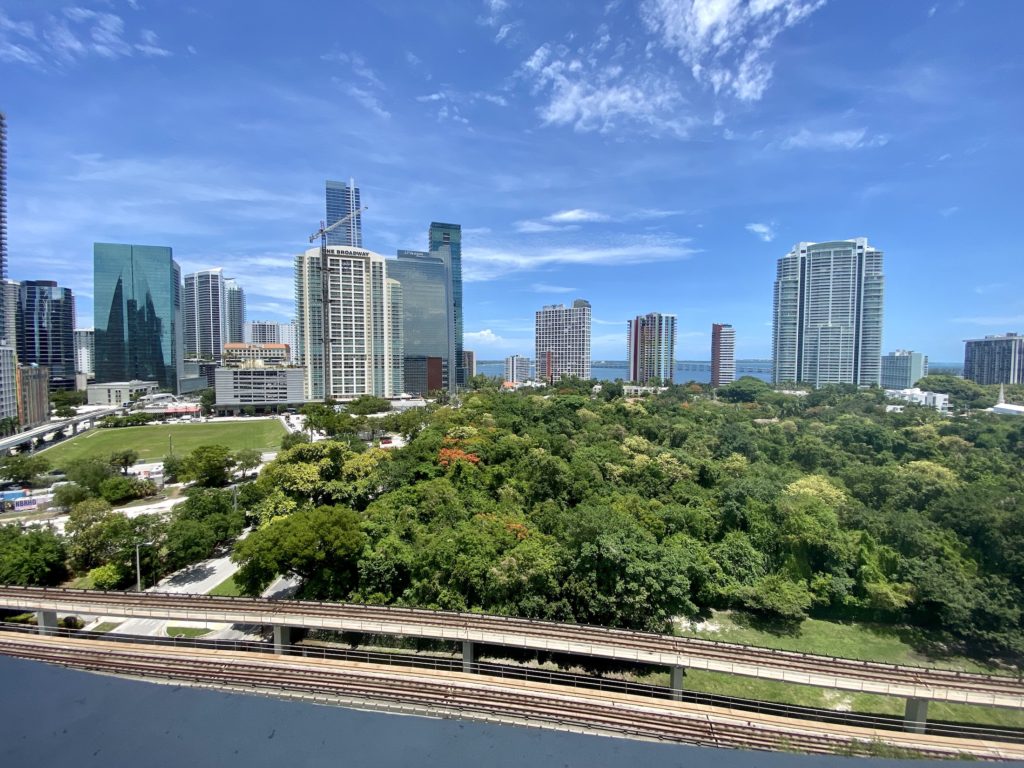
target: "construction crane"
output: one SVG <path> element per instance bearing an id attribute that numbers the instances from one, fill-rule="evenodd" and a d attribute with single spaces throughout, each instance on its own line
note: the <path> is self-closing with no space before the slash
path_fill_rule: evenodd
<path id="1" fill-rule="evenodd" d="M 309 237 L 309 242 L 314 243 L 317 239 L 321 240 L 322 253 L 326 251 L 327 243 L 327 234 L 355 217 L 368 210 L 367 206 L 353 211 L 329 226 L 325 226 L 325 221 L 320 221 L 320 228 Z"/>

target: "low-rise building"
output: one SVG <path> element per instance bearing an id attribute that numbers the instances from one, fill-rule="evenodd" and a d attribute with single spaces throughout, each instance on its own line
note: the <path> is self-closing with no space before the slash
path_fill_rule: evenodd
<path id="1" fill-rule="evenodd" d="M 160 387 L 157 381 L 132 380 L 130 381 L 95 383 L 87 386 L 87 404 L 92 405 L 100 405 L 123 406 L 142 396 L 156 393 Z"/>
<path id="2" fill-rule="evenodd" d="M 243 365 L 251 362 L 260 361 L 265 365 L 288 365 L 291 356 L 289 345 L 285 343 L 228 343 L 224 345 L 222 358 L 224 366 L 229 367 Z"/>
<path id="3" fill-rule="evenodd" d="M 515 354 L 505 358 L 504 367 L 504 381 L 513 383 L 514 384 L 527 382 L 530 378 L 531 368 L 531 362 L 530 358 Z"/>
<path id="4" fill-rule="evenodd" d="M 49 392 L 50 388 L 49 383 L 50 372 L 48 367 L 32 365 L 19 365 L 17 371 L 18 414 L 20 426 L 26 429 L 35 427 L 46 423 L 49 419 L 49 409 L 50 403 Z"/>
<path id="5" fill-rule="evenodd" d="M 933 408 L 938 411 L 945 414 L 949 413 L 949 395 L 947 394 L 924 391 L 918 388 L 905 388 L 903 389 L 886 389 L 885 393 L 887 397 L 905 402 Z"/>
<path id="6" fill-rule="evenodd" d="M 227 414 L 236 414 L 249 407 L 259 411 L 273 410 L 278 406 L 297 406 L 305 403 L 304 388 L 305 369 L 298 367 L 250 365 L 244 367 L 218 367 L 215 374 L 215 400 L 218 413 Z"/>

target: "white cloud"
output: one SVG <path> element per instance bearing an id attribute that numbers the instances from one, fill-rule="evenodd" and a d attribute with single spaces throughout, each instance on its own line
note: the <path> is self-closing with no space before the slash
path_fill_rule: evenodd
<path id="1" fill-rule="evenodd" d="M 544 125 L 570 125 L 578 132 L 600 131 L 608 132 L 618 127 L 620 123 L 640 124 L 658 133 L 669 133 L 685 136 L 693 120 L 676 115 L 676 110 L 684 101 L 673 80 L 652 72 L 632 73 L 619 66 L 601 66 L 593 56 L 575 58 L 563 47 L 544 44 L 535 51 L 520 69 L 520 75 L 529 81 L 535 94 L 544 93 L 548 102 L 537 109 Z"/>
<path id="2" fill-rule="evenodd" d="M 770 242 L 775 238 L 776 234 L 774 230 L 774 223 L 769 224 L 765 223 L 748 223 L 745 228 L 756 235 L 765 242 Z"/>
<path id="3" fill-rule="evenodd" d="M 509 249 L 494 247 L 465 248 L 464 252 L 463 273 L 465 282 L 475 282 L 493 279 L 510 273 L 533 270 L 556 265 L 626 266 L 644 263 L 685 260 L 699 251 L 691 246 L 688 239 L 645 235 L 635 235 L 626 240 L 595 245 L 582 244 L 551 248 L 538 247 Z"/>
<path id="4" fill-rule="evenodd" d="M 390 119 L 391 115 L 381 104 L 377 97 L 368 91 L 352 84 L 345 84 L 343 90 L 365 108 L 382 119 Z"/>
<path id="5" fill-rule="evenodd" d="M 557 212 L 546 217 L 545 220 L 554 223 L 604 222 L 609 220 L 609 217 L 605 214 L 578 208 Z"/>
<path id="6" fill-rule="evenodd" d="M 531 283 L 530 290 L 537 293 L 553 293 L 557 294 L 562 293 L 571 293 L 577 290 L 576 288 L 545 283 Z"/>
<path id="7" fill-rule="evenodd" d="M 529 234 L 562 231 L 568 229 L 575 229 L 579 227 L 563 227 L 539 221 L 526 220 L 516 222 L 515 227 L 517 232 Z"/>
<path id="8" fill-rule="evenodd" d="M 464 333 L 464 341 L 475 344 L 483 344 L 492 345 L 501 343 L 505 341 L 502 337 L 496 334 L 490 328 L 480 331 Z"/>
<path id="9" fill-rule="evenodd" d="M 960 210 L 959 206 L 954 205 L 944 208 L 939 211 L 940 215 L 944 217 L 949 217 L 955 214 Z"/>
<path id="10" fill-rule="evenodd" d="M 801 22 L 823 5 L 825 0 L 753 0 L 747 3 L 740 0 L 643 0 L 640 11 L 642 20 L 649 31 L 660 36 L 662 44 L 677 53 L 682 61 L 688 65 L 695 80 L 713 89 L 715 93 L 729 93 L 741 100 L 750 101 L 760 100 L 773 75 L 773 64 L 766 59 L 775 39 L 785 30 Z"/>
<path id="11" fill-rule="evenodd" d="M 888 142 L 888 138 L 885 134 L 869 135 L 866 128 L 830 131 L 813 131 L 802 127 L 797 133 L 785 139 L 781 145 L 785 149 L 849 150 L 884 146 Z"/>
<path id="12" fill-rule="evenodd" d="M 135 44 L 135 49 L 147 56 L 167 57 L 172 55 L 171 51 L 163 48 L 159 45 L 158 36 L 151 30 L 143 30 L 141 34 L 143 41 L 141 44 Z"/>

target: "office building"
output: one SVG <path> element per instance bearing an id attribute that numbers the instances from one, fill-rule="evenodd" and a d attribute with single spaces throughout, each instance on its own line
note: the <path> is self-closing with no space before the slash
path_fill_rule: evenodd
<path id="1" fill-rule="evenodd" d="M 671 384 L 673 379 L 677 325 L 677 316 L 670 314 L 663 314 L 656 312 L 634 318 L 627 322 L 627 357 L 630 382 L 642 384 L 654 379 Z"/>
<path id="2" fill-rule="evenodd" d="M 362 248 L 361 213 L 360 191 L 352 178 L 349 183 L 327 180 L 325 194 L 326 202 L 326 225 L 329 226 L 354 213 L 350 220 L 327 234 L 327 245 L 347 246 Z"/>
<path id="3" fill-rule="evenodd" d="M 885 389 L 900 390 L 913 388 L 921 378 L 928 375 L 928 357 L 922 353 L 904 350 L 897 350 L 882 357 L 881 362 L 881 387 Z"/>
<path id="4" fill-rule="evenodd" d="M 223 365 L 228 366 L 242 366 L 255 364 L 271 366 L 287 366 L 290 361 L 290 351 L 287 344 L 273 343 L 254 344 L 238 343 L 229 343 L 224 345 L 223 356 Z"/>
<path id="5" fill-rule="evenodd" d="M 879 385 L 880 378 L 884 280 L 882 252 L 870 246 L 865 237 L 848 240 L 817 243 L 802 242 L 777 262 L 777 277 L 774 287 L 773 322 L 773 381 L 777 384 L 787 382 L 805 382 L 817 387 L 830 384 Z"/>
<path id="6" fill-rule="evenodd" d="M 120 406 L 128 404 L 142 397 L 157 393 L 160 387 L 157 381 L 147 381 L 134 380 L 130 381 L 95 383 L 87 386 L 87 404 L 92 405 L 103 405 Z"/>
<path id="7" fill-rule="evenodd" d="M 463 363 L 463 310 L 461 248 L 461 225 L 455 224 L 432 222 L 428 233 L 429 251 L 430 256 L 441 259 L 445 265 L 449 293 L 447 309 L 451 315 L 450 326 L 452 335 L 451 344 L 451 353 L 448 357 L 449 365 L 454 368 L 454 381 L 450 382 L 450 387 L 454 389 L 466 387 L 466 372 Z"/>
<path id="8" fill-rule="evenodd" d="M 57 389 L 75 389 L 75 358 L 74 335 L 75 315 L 74 300 L 71 289 L 59 287 L 56 282 L 45 280 L 28 280 L 21 282 L 18 291 L 17 318 L 16 326 L 18 362 L 22 365 L 33 365 L 48 368 L 51 387 Z"/>
<path id="9" fill-rule="evenodd" d="M 225 278 L 224 282 L 226 314 L 224 343 L 243 343 L 243 331 L 246 315 L 246 299 L 244 290 L 233 278 Z"/>
<path id="10" fill-rule="evenodd" d="M 277 366 L 247 366 L 243 367 L 217 367 L 215 375 L 215 402 L 218 413 L 237 413 L 243 408 L 248 407 L 263 411 L 281 406 L 300 405 L 304 403 L 304 372 L 301 368 Z"/>
<path id="11" fill-rule="evenodd" d="M 96 243 L 94 247 L 94 293 L 95 369 L 97 382 L 121 382 L 133 380 L 157 381 L 159 387 L 177 393 L 179 389 L 179 377 L 183 372 L 183 348 L 181 312 L 181 273 L 169 247 L 122 244 Z"/>
<path id="12" fill-rule="evenodd" d="M 3 304 L 2 315 L 4 319 L 4 324 L 2 329 L 3 339 L 10 346 L 17 348 L 17 326 L 18 314 L 17 310 L 19 298 L 20 282 L 8 279 L 4 279 L 0 284 L 0 290 L 2 294 L 1 299 Z"/>
<path id="13" fill-rule="evenodd" d="M 368 394 L 391 398 L 402 393 L 404 385 L 403 308 L 401 285 L 387 275 L 387 263 L 381 255 L 357 248 L 329 245 L 322 259 L 320 248 L 313 248 L 295 257 L 295 277 L 299 362 L 305 369 L 304 395 L 306 400 L 346 399 Z"/>
<path id="14" fill-rule="evenodd" d="M 18 365 L 16 374 L 19 424 L 24 429 L 29 429 L 46 423 L 49 419 L 50 395 L 50 385 L 51 375 L 47 367 L 34 365 Z"/>
<path id="15" fill-rule="evenodd" d="M 932 408 L 944 414 L 948 414 L 950 409 L 948 394 L 925 391 L 915 387 L 886 389 L 885 393 L 888 398 Z M 902 406 L 887 406 L 887 412 L 902 412 Z"/>
<path id="16" fill-rule="evenodd" d="M 504 377 L 504 381 L 514 383 L 524 383 L 530 379 L 531 362 L 529 358 L 518 355 L 513 355 L 505 358 Z"/>
<path id="17" fill-rule="evenodd" d="M 463 350 L 462 362 L 467 380 L 476 375 L 476 359 L 475 352 L 470 350 Z"/>
<path id="18" fill-rule="evenodd" d="M 17 358 L 15 349 L 9 345 L 0 345 L 0 422 L 4 422 L 10 429 L 0 426 L 0 435 L 15 431 L 19 421 L 17 379 Z"/>
<path id="19" fill-rule="evenodd" d="M 95 355 L 95 336 L 94 329 L 90 328 L 74 330 L 75 362 L 76 373 L 84 373 L 88 375 L 93 375 L 95 371 L 94 365 Z"/>
<path id="20" fill-rule="evenodd" d="M 570 308 L 563 305 L 548 305 L 535 313 L 535 355 L 537 380 L 550 383 L 567 376 L 574 376 L 583 379 L 591 379 L 591 304 L 583 299 L 576 299 Z"/>
<path id="21" fill-rule="evenodd" d="M 1014 333 L 1008 333 L 1004 335 L 992 335 L 979 339 L 965 340 L 964 378 L 983 385 L 1002 384 L 1024 384 L 1024 336 Z"/>
<path id="22" fill-rule="evenodd" d="M 396 259 L 387 261 L 387 274 L 401 283 L 404 303 L 403 338 L 407 370 L 406 393 L 421 395 L 440 389 L 455 390 L 455 376 L 449 376 L 450 362 L 455 359 L 455 333 L 451 278 L 451 261 L 449 252 L 445 251 L 434 255 L 423 251 L 399 250 Z M 424 389 L 427 374 L 425 366 L 428 358 L 441 360 L 441 383 L 436 383 L 435 369 L 431 367 L 430 389 Z"/>
<path id="23" fill-rule="evenodd" d="M 405 392 L 412 395 L 424 396 L 447 389 L 444 360 L 440 357 L 420 356 L 414 356 L 404 355 L 404 370 Z"/>
<path id="24" fill-rule="evenodd" d="M 288 362 L 294 362 L 296 343 L 296 327 L 294 322 L 285 323 L 272 321 L 252 321 L 244 323 L 243 330 L 243 342 L 260 344 L 267 343 L 285 344 L 289 347 L 293 359 Z"/>
<path id="25" fill-rule="evenodd" d="M 713 323 L 712 328 L 711 373 L 711 386 L 716 387 L 732 383 L 735 379 L 735 330 L 731 324 Z"/>

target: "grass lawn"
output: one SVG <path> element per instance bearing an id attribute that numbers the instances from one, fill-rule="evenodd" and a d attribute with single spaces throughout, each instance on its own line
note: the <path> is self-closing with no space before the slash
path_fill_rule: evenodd
<path id="1" fill-rule="evenodd" d="M 95 627 L 92 631 L 97 632 L 104 633 L 109 632 L 118 627 L 122 622 L 105 622 L 101 623 Z"/>
<path id="2" fill-rule="evenodd" d="M 201 637 L 211 632 L 211 630 L 204 628 L 189 627 L 167 626 L 166 631 L 169 637 L 183 636 L 189 638 Z"/>
<path id="3" fill-rule="evenodd" d="M 111 429 L 95 428 L 42 452 L 55 468 L 63 468 L 67 462 L 84 457 L 106 457 L 118 450 L 132 449 L 138 452 L 141 461 L 158 461 L 167 455 L 172 441 L 175 455 L 183 456 L 201 445 L 220 444 L 235 450 L 249 448 L 265 451 L 277 450 L 285 433 L 284 427 L 278 419 L 253 419 L 242 421 L 229 421 L 192 424 L 154 425 Z"/>
<path id="4" fill-rule="evenodd" d="M 833 656 L 905 664 L 923 665 L 977 672 L 996 672 L 974 661 L 958 657 L 930 658 L 917 650 L 891 628 L 808 619 L 793 633 L 781 633 L 753 625 L 743 613 L 724 611 L 716 612 L 708 624 L 682 630 L 681 634 L 728 642 L 732 642 Z M 903 717 L 904 699 L 838 690 L 817 688 L 698 670 L 688 670 L 684 683 L 685 688 L 696 691 L 822 708 Z M 929 704 L 928 719 L 1024 728 L 1024 711 L 933 702 Z M 669 674 L 651 675 L 646 681 L 668 686 Z"/>
<path id="5" fill-rule="evenodd" d="M 241 596 L 240 590 L 234 579 L 234 576 L 231 576 L 210 590 L 207 594 L 214 596 Z"/>

